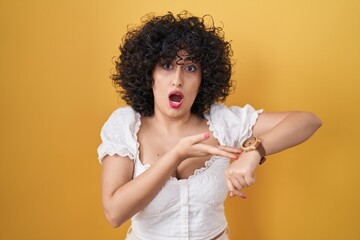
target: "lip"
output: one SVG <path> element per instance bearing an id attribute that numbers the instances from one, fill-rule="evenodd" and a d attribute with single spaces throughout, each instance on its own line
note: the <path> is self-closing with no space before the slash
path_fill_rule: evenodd
<path id="1" fill-rule="evenodd" d="M 182 104 L 184 100 L 184 95 L 178 90 L 174 90 L 172 91 L 168 94 L 169 102 L 170 107 L 175 109 L 181 107 Z M 179 102 L 174 102 L 170 100 L 170 96 L 172 95 L 174 94 L 178 95 L 182 97 L 182 100 Z"/>

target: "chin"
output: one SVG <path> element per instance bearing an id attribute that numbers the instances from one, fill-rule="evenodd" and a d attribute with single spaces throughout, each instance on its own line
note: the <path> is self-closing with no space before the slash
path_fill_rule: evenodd
<path id="1" fill-rule="evenodd" d="M 179 118 L 187 115 L 191 113 L 191 106 L 190 108 L 184 105 L 180 106 L 182 107 L 174 108 L 169 105 L 167 107 L 161 108 L 159 112 L 160 112 L 165 115 L 172 118 Z"/>

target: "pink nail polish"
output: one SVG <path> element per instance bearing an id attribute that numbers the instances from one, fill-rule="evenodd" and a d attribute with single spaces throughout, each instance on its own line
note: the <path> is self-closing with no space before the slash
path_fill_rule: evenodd
<path id="1" fill-rule="evenodd" d="M 241 198 L 246 199 L 248 198 L 245 196 L 240 196 Z"/>
<path id="2" fill-rule="evenodd" d="M 209 133 L 205 133 L 203 136 L 205 139 L 210 137 Z"/>

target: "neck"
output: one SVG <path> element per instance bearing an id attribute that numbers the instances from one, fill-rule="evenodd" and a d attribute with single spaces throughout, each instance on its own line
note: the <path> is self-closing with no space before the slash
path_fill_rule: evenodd
<path id="1" fill-rule="evenodd" d="M 189 123 L 195 119 L 195 116 L 189 112 L 183 115 L 174 117 L 165 115 L 163 114 L 159 111 L 155 111 L 152 120 L 156 127 L 160 130 L 168 134 L 172 133 L 173 134 L 182 133 L 185 128 L 189 126 Z"/>

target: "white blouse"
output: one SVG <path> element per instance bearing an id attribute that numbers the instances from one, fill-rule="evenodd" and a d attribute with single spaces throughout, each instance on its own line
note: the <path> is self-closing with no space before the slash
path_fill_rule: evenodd
<path id="1" fill-rule="evenodd" d="M 196 170 L 193 175 L 186 179 L 179 180 L 171 176 L 158 194 L 145 208 L 132 217 L 132 232 L 138 239 L 151 240 L 183 240 L 187 239 L 196 240 L 206 240 L 211 239 L 227 228 L 227 224 L 223 204 L 228 194 L 224 172 L 229 165 L 229 159 L 217 156 L 213 156 L 206 162 L 204 167 Z M 98 148 L 98 154 L 100 163 L 105 156 L 117 154 L 121 156 L 127 156 L 134 161 L 134 178 L 140 175 L 150 167 L 150 165 L 143 165 L 139 158 L 139 144 L 136 137 L 141 125 L 141 116 L 130 107 L 123 107 L 114 111 L 102 128 L 101 133 L 102 142 Z M 244 140 L 252 135 L 252 128 L 262 110 L 257 111 L 249 105 L 242 107 L 228 107 L 215 103 L 205 117 L 208 121 L 209 129 L 221 145 L 231 146 L 239 148 Z"/>

